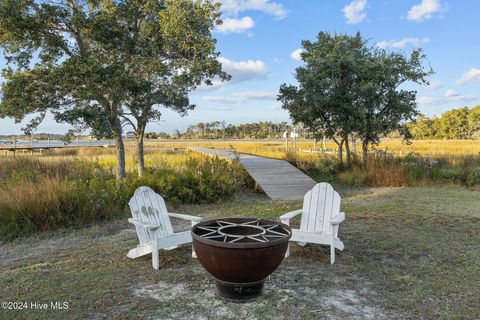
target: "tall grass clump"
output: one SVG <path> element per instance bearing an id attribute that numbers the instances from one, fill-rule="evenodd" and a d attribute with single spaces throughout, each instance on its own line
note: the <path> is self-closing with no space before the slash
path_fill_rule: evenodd
<path id="1" fill-rule="evenodd" d="M 334 156 L 324 154 L 320 155 L 316 154 L 301 154 L 293 152 L 288 152 L 287 155 L 286 160 L 316 180 L 319 181 L 331 182 L 335 180 L 335 177 L 338 171 L 341 169 L 342 165 Z"/>
<path id="2" fill-rule="evenodd" d="M 171 204 L 177 205 L 183 203 L 197 204 L 198 203 L 212 203 L 232 197 L 237 190 L 252 184 L 247 172 L 237 163 L 219 159 L 220 158 L 201 157 L 195 156 L 187 159 L 183 165 L 176 168 L 166 166 L 158 168 L 150 168 L 144 176 L 131 179 L 127 184 L 130 188 L 130 192 L 140 186 L 146 185 L 151 187 L 160 194 Z"/>
<path id="3" fill-rule="evenodd" d="M 354 186 L 360 186 L 364 185 L 377 187 L 384 186 L 414 186 L 454 184 L 476 189 L 480 188 L 480 158 L 472 156 L 442 157 L 421 156 L 415 153 L 411 153 L 403 157 L 395 156 L 388 154 L 375 154 L 371 156 L 366 164 L 355 164 L 349 169 L 344 170 L 338 174 L 338 181 L 343 184 Z"/>
<path id="4" fill-rule="evenodd" d="M 129 172 L 121 191 L 116 186 L 114 171 L 108 164 L 108 158 L 91 160 L 78 157 L 32 157 L 0 158 L 0 240 L 6 240 L 36 232 L 63 227 L 80 226 L 103 220 L 127 215 L 126 204 L 138 186 L 149 186 L 164 197 L 169 205 L 205 203 L 215 202 L 232 197 L 236 191 L 251 183 L 245 170 L 237 163 L 198 155 L 174 154 L 162 154 L 152 153 L 150 161 L 155 162 L 143 177 L 137 177 L 133 172 Z"/>
<path id="5" fill-rule="evenodd" d="M 42 178 L 34 182 L 28 181 L 14 185 L 9 188 L 0 189 L 0 238 L 8 239 L 13 237 L 27 235 L 34 232 L 43 231 L 60 227 L 79 226 L 97 221 L 114 217 L 122 214 L 125 200 L 123 196 L 117 192 L 114 181 L 99 180 L 89 181 L 76 181 L 60 180 L 56 178 Z"/>

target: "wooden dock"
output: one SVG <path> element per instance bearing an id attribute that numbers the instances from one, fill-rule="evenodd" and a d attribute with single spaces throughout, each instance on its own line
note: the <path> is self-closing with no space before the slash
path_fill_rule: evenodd
<path id="1" fill-rule="evenodd" d="M 63 149 L 86 148 L 104 148 L 105 146 L 96 145 L 94 146 L 77 146 L 73 145 L 65 146 L 33 146 L 35 147 L 29 146 L 8 146 L 2 145 L 4 146 L 0 146 L 0 154 L 2 153 L 7 156 L 9 152 L 12 152 L 14 156 L 18 153 L 22 153 L 23 154 L 28 153 L 32 155 L 36 152 L 37 150 L 39 154 L 42 154 L 44 150 L 45 151 L 46 151 L 54 149 Z"/>
<path id="2" fill-rule="evenodd" d="M 258 185 L 266 194 L 271 200 L 302 200 L 306 192 L 313 188 L 316 183 L 314 180 L 286 161 L 244 154 L 236 154 L 231 151 L 223 149 L 213 149 L 202 147 L 188 147 L 188 149 L 194 151 L 209 155 L 232 160 L 238 159 Z"/>

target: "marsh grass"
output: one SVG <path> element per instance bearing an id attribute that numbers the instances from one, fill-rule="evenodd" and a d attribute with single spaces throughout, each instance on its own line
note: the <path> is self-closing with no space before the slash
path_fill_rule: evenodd
<path id="1" fill-rule="evenodd" d="M 318 181 L 336 182 L 350 186 L 417 186 L 440 185 L 459 185 L 475 189 L 480 188 L 480 141 L 474 140 L 450 140 L 414 141 L 410 144 L 405 144 L 401 140 L 391 139 L 383 139 L 379 146 L 374 147 L 368 161 L 367 165 L 362 164 L 360 159 L 354 153 L 352 167 L 347 167 L 338 161 L 335 151 L 335 145 L 331 142 L 327 143 L 328 153 L 315 153 L 309 152 L 313 147 L 313 143 L 306 141 L 297 142 L 298 149 L 295 153 L 291 148 L 288 152 L 283 141 L 226 141 L 207 140 L 190 142 L 186 141 L 174 142 L 149 142 L 149 146 L 183 148 L 194 145 L 216 148 L 233 149 L 237 152 L 284 160 L 288 161 Z"/>
<path id="2" fill-rule="evenodd" d="M 151 187 L 173 205 L 217 202 L 231 197 L 240 189 L 252 186 L 253 182 L 244 169 L 237 163 L 206 157 L 180 149 L 193 144 L 214 148 L 227 148 L 239 152 L 286 160 L 318 181 L 325 181 L 351 186 L 412 186 L 459 185 L 474 189 L 480 189 L 480 157 L 474 154 L 478 146 L 473 142 L 466 141 L 469 153 L 462 147 L 450 141 L 416 142 L 407 147 L 396 140 L 386 140 L 380 145 L 393 152 L 373 152 L 366 166 L 355 158 L 351 167 L 346 167 L 337 160 L 334 153 L 287 152 L 283 141 L 255 142 L 209 141 L 181 142 L 148 142 L 146 150 L 146 175 L 140 178 L 136 176 L 135 146 L 128 142 L 126 159 L 127 171 L 125 186 L 121 191 L 115 188 L 114 172 L 116 164 L 114 148 L 81 148 L 55 149 L 33 157 L 29 155 L 0 157 L 0 238 L 10 238 L 62 226 L 76 226 L 125 214 L 126 203 L 137 186 L 146 185 Z M 311 142 L 298 142 L 298 148 L 305 150 L 314 147 Z M 452 153 L 448 156 L 438 151 L 441 146 Z M 425 154 L 412 152 L 405 155 L 407 149 L 422 150 Z"/>
<path id="3" fill-rule="evenodd" d="M 216 158 L 204 157 L 198 154 L 192 154 L 150 151 L 146 155 L 147 171 L 143 177 L 136 177 L 134 157 L 127 157 L 128 173 L 122 189 L 117 188 L 114 174 L 115 158 L 111 153 L 102 151 L 98 154 L 80 151 L 74 156 L 60 152 L 56 155 L 50 154 L 38 157 L 0 157 L 0 240 L 3 240 L 60 227 L 81 226 L 97 221 L 125 215 L 126 203 L 137 187 L 146 185 L 151 187 L 165 198 L 170 205 L 202 203 L 212 203 L 232 197 L 237 191 L 251 184 L 247 174 L 240 165 Z"/>
<path id="4" fill-rule="evenodd" d="M 468 156 L 454 156 L 446 158 L 438 157 L 427 157 L 413 153 L 403 157 L 384 154 L 380 154 L 371 156 L 367 164 L 354 163 L 352 167 L 344 169 L 338 173 L 338 182 L 352 186 L 417 186 L 440 185 L 458 185 L 474 189 L 480 188 L 480 157 Z"/>
<path id="5" fill-rule="evenodd" d="M 480 156 L 480 140 L 414 140 L 409 144 L 403 142 L 399 139 L 392 139 L 384 138 L 378 146 L 373 146 L 372 150 L 382 151 L 396 155 L 404 156 L 410 153 L 417 153 L 423 155 L 435 156 L 448 158 L 454 156 Z M 244 141 L 203 140 L 197 141 L 178 141 L 160 142 L 152 140 L 146 142 L 147 146 L 152 147 L 175 148 L 185 148 L 193 145 L 217 148 L 228 148 L 232 146 L 239 152 L 249 153 L 267 157 L 282 159 L 286 159 L 287 153 L 285 149 L 285 142 L 280 140 L 276 141 L 264 141 L 260 140 Z M 305 150 L 310 150 L 314 148 L 313 141 L 301 141 L 297 142 L 297 148 Z M 332 151 L 336 151 L 336 145 L 331 141 L 327 141 L 326 146 L 327 150 Z M 357 150 L 351 150 L 361 154 L 360 144 L 357 142 Z M 317 149 L 321 147 L 317 142 Z M 293 147 L 290 142 L 290 149 Z"/>

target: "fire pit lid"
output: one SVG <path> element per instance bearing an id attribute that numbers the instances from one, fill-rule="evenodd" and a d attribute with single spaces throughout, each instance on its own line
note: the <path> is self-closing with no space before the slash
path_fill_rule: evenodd
<path id="1" fill-rule="evenodd" d="M 288 240 L 291 236 L 291 229 L 286 225 L 279 222 L 268 220 L 264 220 L 253 218 L 226 218 L 224 219 L 216 219 L 204 221 L 195 225 L 192 229 L 192 236 L 197 240 L 212 245 L 216 246 L 236 248 L 269 247 Z"/>

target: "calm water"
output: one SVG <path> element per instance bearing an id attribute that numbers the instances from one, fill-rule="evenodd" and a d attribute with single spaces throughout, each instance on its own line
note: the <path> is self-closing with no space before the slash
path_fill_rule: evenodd
<path id="1" fill-rule="evenodd" d="M 33 144 L 34 147 L 62 147 L 89 146 L 105 146 L 103 145 L 113 146 L 114 144 L 113 140 L 90 141 L 79 141 L 77 145 L 77 141 L 73 141 L 69 144 L 65 144 L 63 141 L 55 140 L 51 140 L 50 142 L 41 140 L 43 141 L 35 141 Z M 263 140 L 247 139 L 230 140 L 214 139 L 209 140 L 199 139 L 169 139 L 151 140 L 147 139 L 144 141 L 153 142 L 168 142 L 172 143 L 179 142 L 192 142 L 190 143 L 199 142 L 265 142 L 284 142 L 284 139 L 267 139 Z M 13 143 L 8 140 L 0 140 L 0 147 L 13 147 Z M 30 141 L 17 141 L 16 145 L 19 147 L 25 146 L 32 147 L 32 142 Z M 302 139 L 298 139 L 299 142 L 304 141 L 312 141 L 310 140 Z M 135 140 L 131 139 L 125 140 L 126 143 L 128 141 L 131 142 Z"/>
<path id="2" fill-rule="evenodd" d="M 19 147 L 26 147 L 24 146 L 30 147 L 33 145 L 35 147 L 65 147 L 86 146 L 94 146 L 113 145 L 111 141 L 80 141 L 77 145 L 76 141 L 66 145 L 63 141 L 51 140 L 50 142 L 46 141 L 35 141 L 32 145 L 31 141 L 17 141 L 16 146 Z M 0 141 L 0 147 L 4 146 L 8 147 L 12 147 L 15 145 L 10 141 Z"/>

